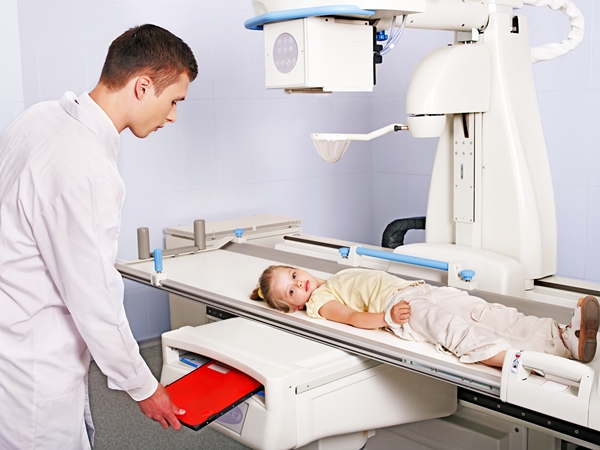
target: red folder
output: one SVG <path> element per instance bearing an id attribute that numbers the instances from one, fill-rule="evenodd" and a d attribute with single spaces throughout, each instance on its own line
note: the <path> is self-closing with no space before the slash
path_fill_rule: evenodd
<path id="1" fill-rule="evenodd" d="M 255 394 L 263 390 L 263 386 L 253 378 L 233 368 L 212 360 L 172 383 L 166 387 L 174 404 L 187 412 L 183 415 L 177 416 L 181 423 L 197 431 L 207 425 Z"/>

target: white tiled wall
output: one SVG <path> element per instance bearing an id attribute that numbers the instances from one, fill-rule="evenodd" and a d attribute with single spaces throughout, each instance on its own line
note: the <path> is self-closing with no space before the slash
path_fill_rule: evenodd
<path id="1" fill-rule="evenodd" d="M 253 16 L 250 0 L 51 0 L 0 0 L 0 60 L 2 64 L 0 91 L 0 130 L 26 106 L 39 101 L 59 98 L 67 89 L 79 93 L 96 84 L 109 43 L 127 28 L 144 23 L 156 23 L 174 32 L 193 48 L 200 66 L 199 77 L 190 87 L 186 100 L 179 105 L 177 122 L 141 141 L 124 131 L 118 164 L 129 191 L 123 211 L 119 258 L 136 258 L 136 227 L 149 226 L 152 247 L 163 246 L 163 227 L 188 223 L 197 218 L 214 220 L 259 213 L 284 214 L 303 218 L 305 233 L 379 244 L 384 226 L 395 218 L 425 214 L 429 178 L 435 150 L 435 140 L 415 140 L 403 132 L 385 136 L 374 143 L 353 143 L 339 164 L 327 164 L 316 155 L 308 136 L 310 132 L 367 132 L 390 123 L 404 121 L 404 92 L 413 67 L 428 50 L 452 42 L 452 33 L 409 30 L 378 71 L 378 84 L 373 93 L 292 96 L 264 89 L 264 67 L 261 32 L 244 30 L 243 22 Z M 537 64 L 535 71 L 556 190 L 560 239 L 559 270 L 562 275 L 600 281 L 600 239 L 594 231 L 600 219 L 600 114 L 593 106 L 598 105 L 600 57 L 592 51 L 600 42 L 594 23 L 600 23 L 600 8 L 591 0 L 577 2 L 586 15 L 587 33 L 583 44 L 572 54 L 553 62 Z M 167 299 L 160 291 L 126 282 L 126 309 L 136 338 L 142 340 L 158 336 L 169 327 Z M 561 39 L 566 30 L 563 15 L 544 8 L 526 8 L 533 30 L 533 45 Z M 422 239 L 422 235 L 408 233 L 407 242 Z"/>

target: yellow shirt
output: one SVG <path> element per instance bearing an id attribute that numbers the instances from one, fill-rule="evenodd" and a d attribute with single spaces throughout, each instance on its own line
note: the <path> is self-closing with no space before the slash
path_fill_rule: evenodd
<path id="1" fill-rule="evenodd" d="M 383 312 L 389 298 L 398 290 L 414 285 L 419 282 L 412 280 L 404 280 L 384 271 L 359 268 L 354 268 L 341 271 L 334 275 L 321 286 L 314 291 L 306 305 L 306 310 L 309 317 L 316 318 L 323 318 L 319 313 L 320 308 L 326 303 L 332 300 L 337 301 L 359 312 Z"/>

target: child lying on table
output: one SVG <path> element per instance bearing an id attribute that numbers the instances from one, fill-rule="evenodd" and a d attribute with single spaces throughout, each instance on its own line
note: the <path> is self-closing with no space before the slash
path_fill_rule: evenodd
<path id="1" fill-rule="evenodd" d="M 288 266 L 270 266 L 261 275 L 258 286 L 249 297 L 255 300 L 264 300 L 269 306 L 284 312 L 305 309 L 309 317 L 326 319 L 367 329 L 373 329 L 385 327 L 403 339 L 429 342 L 458 356 L 461 362 L 472 363 L 479 362 L 490 366 L 501 367 L 507 350 L 512 348 L 542 352 L 586 362 L 592 361 L 596 352 L 596 336 L 600 321 L 600 306 L 596 298 L 590 296 L 580 299 L 569 326 L 562 327 L 553 319 L 527 316 L 512 308 L 486 301 L 455 288 L 430 286 L 422 281 L 404 280 L 384 271 L 356 268 L 343 270 L 325 281 L 304 270 Z"/>

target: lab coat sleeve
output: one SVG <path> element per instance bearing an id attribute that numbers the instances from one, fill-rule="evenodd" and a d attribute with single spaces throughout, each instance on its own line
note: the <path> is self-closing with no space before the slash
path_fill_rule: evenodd
<path id="1" fill-rule="evenodd" d="M 77 328 L 102 372 L 107 376 L 109 387 L 126 391 L 136 401 L 144 400 L 155 392 L 158 383 L 139 353 L 139 349 L 129 326 L 123 303 L 123 280 L 114 267 L 120 221 L 120 211 L 124 194 L 121 178 L 98 175 L 77 181 L 66 188 L 48 204 L 40 206 L 42 213 L 34 223 L 33 229 L 42 255 L 57 289 L 74 320 Z"/>

